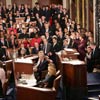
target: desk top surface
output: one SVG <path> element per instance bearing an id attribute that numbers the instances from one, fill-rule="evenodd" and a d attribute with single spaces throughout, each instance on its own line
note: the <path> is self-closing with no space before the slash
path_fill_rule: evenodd
<path id="1" fill-rule="evenodd" d="M 36 80 L 34 76 L 34 74 L 28 75 L 30 74 L 22 74 L 20 79 L 18 79 L 17 84 L 17 86 L 22 87 L 31 87 L 35 85 L 36 85 Z"/>
<path id="2" fill-rule="evenodd" d="M 16 60 L 13 62 L 18 63 L 24 63 L 33 64 L 33 61 L 31 60 L 38 58 L 38 56 L 36 54 L 35 56 L 24 58 L 23 57 L 21 58 L 14 59 Z"/>
<path id="3" fill-rule="evenodd" d="M 66 64 L 77 65 L 85 65 L 85 62 L 83 61 L 81 61 L 77 59 L 73 60 L 69 60 L 61 61 L 62 64 Z"/>

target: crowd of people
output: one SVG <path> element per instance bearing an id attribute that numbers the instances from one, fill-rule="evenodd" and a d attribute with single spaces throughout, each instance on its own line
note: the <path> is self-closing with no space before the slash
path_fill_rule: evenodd
<path id="1" fill-rule="evenodd" d="M 65 48 L 72 48 L 76 49 L 79 53 L 80 55 L 77 57 L 81 60 L 86 62 L 87 64 L 87 70 L 88 72 L 92 72 L 93 70 L 93 65 L 100 62 L 100 50 L 96 45 L 94 42 L 93 33 L 90 32 L 85 29 L 82 28 L 80 24 L 78 24 L 73 20 L 69 17 L 69 13 L 67 9 L 63 8 L 63 6 L 61 5 L 51 4 L 50 6 L 46 5 L 48 6 L 39 7 L 41 6 L 37 3 L 35 3 L 35 5 L 33 8 L 26 4 L 22 4 L 18 5 L 14 4 L 11 6 L 10 4 L 7 8 L 5 5 L 0 5 L 0 60 L 3 61 L 13 58 L 10 56 L 13 55 L 11 50 L 15 50 L 17 55 L 17 57 L 28 55 L 41 53 L 49 57 L 50 61 L 51 59 L 56 66 L 56 53 Z M 42 69 L 36 69 L 41 67 L 36 67 L 32 69 L 34 70 L 32 71 L 37 72 Z M 37 61 L 40 63 L 41 59 L 43 63 L 45 58 L 43 56 L 42 58 L 42 60 L 41 58 Z M 22 18 L 23 20 L 18 21 L 18 17 L 20 19 Z M 45 67 L 47 63 L 48 62 L 45 62 Z M 95 59 L 99 61 L 95 62 Z M 39 73 L 37 74 L 42 74 L 40 73 Z"/>
<path id="2" fill-rule="evenodd" d="M 80 24 L 78 24 L 73 20 L 69 17 L 69 11 L 61 5 L 52 4 L 50 5 L 40 7 L 40 5 L 36 2 L 34 7 L 33 8 L 26 4 L 22 4 L 18 5 L 14 4 L 12 6 L 10 5 L 9 4 L 7 8 L 5 5 L 0 5 L 0 59 L 1 61 L 5 61 L 13 58 L 25 56 L 29 56 L 33 54 L 37 54 L 38 58 L 35 63 L 37 64 L 33 66 L 33 70 L 35 77 L 37 81 L 37 85 L 35 86 L 46 88 L 46 87 L 50 88 L 53 86 L 53 82 L 54 80 L 57 76 L 56 75 L 58 70 L 57 65 L 56 52 L 63 51 L 65 47 L 66 48 L 69 48 L 76 49 L 79 53 L 78 59 L 86 62 L 87 66 L 87 72 L 93 72 L 93 71 L 95 64 L 100 64 L 100 50 L 94 42 L 94 40 L 93 33 L 88 31 L 87 30 L 82 28 Z M 3 91 L 2 88 L 6 79 L 6 73 L 4 69 L 3 70 L 2 62 L 0 62 L 0 91 L 1 96 L 2 96 L 1 92 Z M 46 75 L 43 79 L 42 77 L 43 71 L 47 70 Z"/>

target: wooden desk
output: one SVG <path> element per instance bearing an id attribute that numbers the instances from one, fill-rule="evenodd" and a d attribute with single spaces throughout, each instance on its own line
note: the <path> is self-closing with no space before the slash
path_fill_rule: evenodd
<path id="1" fill-rule="evenodd" d="M 63 73 L 63 82 L 66 89 L 65 95 L 66 95 L 67 100 L 83 100 L 83 97 L 87 95 L 87 75 L 86 66 L 84 62 L 82 61 L 76 60 L 73 60 L 69 61 L 62 61 L 61 63 L 63 64 L 63 68 L 62 71 L 63 69 L 62 75 Z"/>
<path id="2" fill-rule="evenodd" d="M 22 77 L 17 80 L 17 85 L 15 86 L 20 87 L 31 87 L 36 85 L 36 80 L 34 76 L 34 74 L 23 74 L 20 76 Z"/>
<path id="3" fill-rule="evenodd" d="M 23 76 L 21 80 L 20 78 L 18 82 L 17 80 L 17 85 L 16 86 L 17 90 L 16 95 L 16 100 L 57 100 L 55 99 L 56 97 L 56 90 L 52 88 L 52 89 L 43 88 L 35 87 L 33 86 L 36 85 L 36 78 L 35 80 L 33 73 L 32 75 L 24 74 L 24 79 Z"/>
<path id="4" fill-rule="evenodd" d="M 34 60 L 38 58 L 38 56 L 34 56 L 30 57 L 24 58 L 19 58 L 15 59 L 14 63 L 14 67 L 15 77 L 18 71 L 20 74 L 23 73 L 28 74 L 32 74 L 33 72 Z"/>
<path id="5" fill-rule="evenodd" d="M 72 59 L 78 59 L 79 53 L 74 49 L 65 49 L 61 51 L 56 53 L 59 57 L 61 61 L 65 59 L 63 58 L 68 58 L 69 60 Z"/>
<path id="6" fill-rule="evenodd" d="M 16 96 L 17 96 L 16 100 L 56 100 L 56 98 L 55 91 L 51 89 L 40 88 L 36 87 L 24 87 L 18 86 L 17 88 L 17 92 Z"/>

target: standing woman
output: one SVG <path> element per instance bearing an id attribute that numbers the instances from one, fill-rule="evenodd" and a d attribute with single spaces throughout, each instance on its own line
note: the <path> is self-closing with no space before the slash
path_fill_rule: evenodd
<path id="1" fill-rule="evenodd" d="M 85 38 L 84 34 L 80 34 L 79 40 L 78 49 L 77 47 L 79 54 L 80 52 L 79 58 L 80 60 L 84 60 L 86 55 L 86 51 L 85 50 L 87 43 L 85 39 Z"/>

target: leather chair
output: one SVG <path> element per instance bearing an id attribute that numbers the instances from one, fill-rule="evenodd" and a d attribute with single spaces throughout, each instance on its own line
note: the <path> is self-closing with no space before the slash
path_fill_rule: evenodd
<path id="1" fill-rule="evenodd" d="M 53 87 L 49 89 L 47 88 L 32 87 L 24 87 L 18 86 L 17 89 L 17 99 L 15 100 L 56 100 L 56 99 L 58 88 L 60 84 L 61 75 L 59 75 L 54 81 Z"/>

